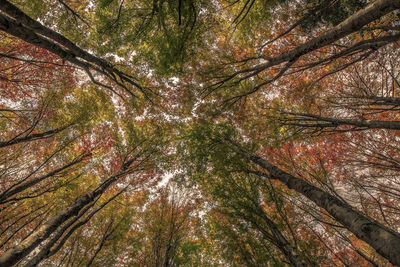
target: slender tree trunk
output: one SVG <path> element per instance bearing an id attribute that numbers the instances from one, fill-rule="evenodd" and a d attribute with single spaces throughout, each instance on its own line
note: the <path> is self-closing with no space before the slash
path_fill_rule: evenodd
<path id="1" fill-rule="evenodd" d="M 93 263 L 98 254 L 102 249 L 104 247 L 105 243 L 110 237 L 114 231 L 115 229 L 116 228 L 112 228 L 112 223 L 110 223 L 107 228 L 104 234 L 103 235 L 100 243 L 96 249 L 95 252 L 90 259 L 86 266 L 86 267 L 90 267 Z"/>
<path id="2" fill-rule="evenodd" d="M 270 230 L 273 235 L 275 242 L 277 246 L 284 254 L 291 263 L 294 266 L 299 267 L 303 267 L 307 266 L 299 257 L 297 252 L 297 248 L 291 245 L 288 241 L 282 234 L 274 222 L 268 218 L 264 212 L 262 212 L 261 216 L 263 219 L 267 224 Z"/>
<path id="3" fill-rule="evenodd" d="M 334 128 L 340 126 L 353 126 L 357 129 L 379 129 L 400 130 L 400 121 L 391 121 L 369 120 L 362 120 L 339 118 L 335 118 L 325 117 L 317 115 L 311 114 L 303 114 L 287 113 L 295 117 L 284 118 L 282 123 L 285 125 L 289 125 L 306 128 Z"/>
<path id="4" fill-rule="evenodd" d="M 254 93 L 262 87 L 275 81 L 285 74 L 290 67 L 298 61 L 298 59 L 305 55 L 336 42 L 349 35 L 360 30 L 365 26 L 391 12 L 400 8 L 400 0 L 378 0 L 373 2 L 366 7 L 352 15 L 338 25 L 328 30 L 324 33 L 305 42 L 288 51 L 284 52 L 277 56 L 273 57 L 269 57 L 261 54 L 258 58 L 263 59 L 265 63 L 260 63 L 256 65 L 245 68 L 228 75 L 223 79 L 211 86 L 213 88 L 207 95 L 223 84 L 236 79 L 237 82 L 251 78 L 272 67 L 277 66 L 282 64 L 282 68 L 278 74 L 256 85 L 250 90 L 246 92 L 230 98 L 226 101 L 231 101 L 235 102 L 239 99 Z M 305 69 L 308 69 L 347 55 L 353 54 L 356 50 L 358 53 L 364 51 L 372 51 L 383 46 L 396 41 L 400 38 L 399 34 L 389 35 L 381 37 L 368 39 L 355 43 L 335 54 L 309 64 Z M 367 56 L 367 52 L 364 56 Z"/>
<path id="5" fill-rule="evenodd" d="M 116 194 L 103 203 L 97 208 L 94 210 L 82 220 L 75 224 L 74 223 L 88 210 L 93 206 L 94 202 L 87 207 L 84 212 L 80 212 L 81 216 L 78 216 L 66 226 L 63 227 L 44 247 L 42 247 L 40 252 L 30 259 L 28 263 L 23 267 L 31 267 L 36 266 L 42 261 L 50 257 L 55 254 L 63 247 L 65 243 L 71 236 L 75 231 L 87 223 L 88 221 L 108 204 L 125 191 L 128 188 L 126 187 L 121 190 Z M 107 232 L 107 238 L 114 232 L 115 228 L 114 228 Z M 56 247 L 52 248 L 57 241 L 58 243 Z M 68 229 L 72 224 L 73 225 L 69 230 Z M 63 234 L 64 235 L 60 241 L 60 239 Z M 64 233 L 68 230 L 69 231 L 65 234 Z"/>
<path id="6" fill-rule="evenodd" d="M 51 52 L 59 56 L 63 59 L 71 62 L 84 69 L 92 68 L 92 65 L 88 62 L 77 59 L 75 55 L 68 50 L 54 42 L 50 39 L 46 39 L 46 38 L 38 34 L 34 31 L 30 29 L 25 27 L 21 24 L 10 18 L 0 13 L 0 30 L 17 37 L 27 42 L 42 48 Z M 6 1 L 0 0 L 0 4 Z"/>
<path id="7" fill-rule="evenodd" d="M 61 237 L 67 230 L 70 226 L 71 226 L 83 216 L 95 203 L 95 201 L 94 201 L 88 205 L 84 208 L 75 216 L 58 230 L 52 235 L 50 239 L 46 241 L 45 245 L 41 246 L 39 252 L 24 265 L 24 267 L 30 267 L 37 266 L 43 259 L 47 258 L 48 255 L 51 248 Z"/>
<path id="8" fill-rule="evenodd" d="M 120 96 L 120 95 L 109 86 L 95 81 L 89 69 L 92 69 L 108 77 L 130 94 L 132 96 L 136 95 L 124 84 L 125 82 L 137 88 L 147 97 L 147 91 L 137 83 L 132 76 L 122 72 L 103 59 L 92 54 L 82 49 L 62 35 L 43 25 L 39 22 L 31 18 L 11 3 L 5 0 L 0 0 L 0 10 L 8 16 L 0 14 L 0 29 L 29 43 L 36 45 L 53 53 L 59 56 L 64 60 L 68 61 L 86 70 L 91 80 L 95 83 L 109 89 Z"/>
<path id="9" fill-rule="evenodd" d="M 0 141 L 0 148 L 22 143 L 28 142 L 36 140 L 45 139 L 52 137 L 56 134 L 66 129 L 72 125 L 71 123 L 70 125 L 69 125 L 40 133 L 30 134 L 23 137 L 18 138 L 14 138 L 8 141 Z"/>
<path id="10" fill-rule="evenodd" d="M 52 171 L 47 174 L 42 176 L 20 184 L 16 184 L 16 185 L 11 187 L 0 194 L 0 204 L 4 203 L 8 198 L 25 190 L 30 187 L 35 185 L 48 178 L 53 176 L 62 171 L 82 161 L 87 154 L 82 156 L 81 156 L 72 161 L 65 165 L 57 169 Z"/>
<path id="11" fill-rule="evenodd" d="M 71 218 L 78 215 L 81 210 L 87 205 L 94 201 L 97 197 L 104 193 L 107 188 L 121 176 L 121 173 L 110 177 L 104 182 L 94 190 L 82 196 L 76 200 L 68 207 L 50 219 L 45 223 L 28 238 L 23 241 L 13 248 L 8 250 L 0 256 L 0 267 L 6 267 L 11 266 L 15 264 L 20 260 L 31 252 L 50 236 L 53 233 L 57 231 L 62 224 Z"/>
<path id="12" fill-rule="evenodd" d="M 325 209 L 329 214 L 360 239 L 366 242 L 372 247 L 381 255 L 387 259 L 393 264 L 400 265 L 400 234 L 390 229 L 371 218 L 361 213 L 346 203 L 334 196 L 318 188 L 299 178 L 295 177 L 273 165 L 266 160 L 257 155 L 245 152 L 238 144 L 228 141 L 235 146 L 235 150 L 260 167 L 268 172 L 268 175 L 260 173 L 257 175 L 271 179 L 279 180 L 290 188 L 305 196 L 320 207 Z"/>
<path id="13" fill-rule="evenodd" d="M 400 105 L 400 97 L 387 97 L 369 96 L 369 97 L 367 96 L 366 98 L 371 101 L 368 105 L 375 105 L 392 106 L 396 106 Z M 358 97 L 362 99 L 362 96 Z"/>
<path id="14" fill-rule="evenodd" d="M 20 25 L 16 24 L 17 28 L 23 26 L 28 28 L 32 31 L 58 43 L 69 50 L 72 57 L 78 57 L 83 59 L 105 69 L 112 68 L 111 65 L 104 60 L 93 55 L 85 51 L 72 42 L 62 35 L 43 25 L 39 22 L 31 18 L 23 12 L 17 7 L 11 3 L 5 0 L 0 0 L 0 10 L 12 18 L 16 20 Z"/>
<path id="15" fill-rule="evenodd" d="M 371 3 L 366 7 L 352 15 L 336 26 L 322 34 L 304 43 L 299 45 L 293 49 L 283 53 L 275 57 L 268 57 L 262 56 L 267 62 L 243 70 L 239 70 L 226 80 L 224 82 L 234 77 L 246 73 L 250 73 L 239 79 L 247 79 L 258 74 L 262 71 L 274 66 L 284 63 L 288 63 L 287 68 L 293 64 L 302 56 L 331 44 L 351 34 L 360 30 L 365 26 L 372 22 L 393 11 L 400 8 L 400 0 L 378 0 Z M 387 36 L 389 40 L 380 40 L 376 38 L 377 43 L 374 42 L 375 39 L 366 40 L 354 45 L 356 46 L 345 51 L 339 52 L 340 56 L 344 56 L 352 52 L 353 48 L 362 49 L 364 50 L 371 49 L 371 46 L 377 45 L 379 47 L 398 39 L 398 35 L 392 39 L 393 36 Z M 269 82 L 267 81 L 261 84 Z"/>
<path id="16" fill-rule="evenodd" d="M 373 2 L 363 9 L 348 18 L 332 29 L 295 48 L 276 57 L 268 64 L 274 63 L 274 65 L 297 58 L 310 52 L 323 47 L 332 43 L 348 35 L 359 30 L 364 26 L 392 11 L 400 8 L 400 0 L 378 0 Z"/>

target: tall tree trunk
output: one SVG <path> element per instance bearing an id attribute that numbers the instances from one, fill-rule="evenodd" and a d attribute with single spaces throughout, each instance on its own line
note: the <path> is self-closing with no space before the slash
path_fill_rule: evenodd
<path id="1" fill-rule="evenodd" d="M 122 72 L 103 59 L 92 54 L 82 49 L 62 35 L 43 25 L 39 22 L 31 18 L 14 5 L 6 0 L 0 0 L 0 10 L 8 16 L 0 15 L 0 29 L 25 41 L 31 43 L 47 50 L 76 65 L 81 67 L 86 70 L 92 81 L 111 90 L 118 95 L 111 87 L 95 81 L 90 71 L 91 68 L 111 79 L 131 95 L 135 96 L 130 89 L 125 86 L 125 82 L 137 88 L 147 97 L 147 91 L 136 82 L 133 77 Z"/>
<path id="2" fill-rule="evenodd" d="M 12 139 L 8 141 L 0 141 L 0 148 L 22 143 L 28 142 L 36 140 L 45 139 L 52 137 L 56 134 L 66 129 L 71 126 L 73 125 L 69 123 L 69 125 L 40 133 L 30 134 L 23 137 L 15 138 Z"/>
<path id="3" fill-rule="evenodd" d="M 300 114 L 292 113 L 286 113 L 295 117 L 282 118 L 282 124 L 287 125 L 300 127 L 305 128 L 334 128 L 340 126 L 353 126 L 356 130 L 363 129 L 379 129 L 400 130 L 400 121 L 391 121 L 369 120 L 363 120 L 340 118 L 335 118 L 325 117 L 317 115 L 305 113 L 298 113 Z"/>
<path id="4" fill-rule="evenodd" d="M 9 188 L 2 193 L 0 195 L 0 204 L 4 203 L 9 198 L 14 195 L 19 193 L 39 183 L 44 180 L 57 174 L 72 166 L 77 164 L 83 160 L 85 156 L 87 156 L 90 154 L 86 154 L 77 158 L 61 167 L 50 172 L 40 177 L 24 182 L 22 180 L 22 183 L 19 182 Z"/>
<path id="5" fill-rule="evenodd" d="M 51 239 L 42 247 L 41 247 L 39 252 L 31 258 L 29 260 L 23 267 L 33 267 L 38 265 L 42 261 L 50 257 L 55 254 L 63 247 L 65 243 L 71 236 L 75 231 L 90 221 L 90 219 L 106 206 L 109 203 L 125 191 L 127 187 L 126 187 L 100 205 L 99 207 L 92 211 L 81 221 L 77 222 L 95 203 L 95 200 L 87 206 L 76 216 L 65 225 L 53 235 Z M 115 228 L 111 229 L 107 228 L 108 229 L 105 234 L 107 234 L 106 237 L 107 238 L 114 232 Z M 58 241 L 58 243 L 53 249 L 53 247 Z M 107 240 L 106 238 L 102 243 Z M 61 236 L 63 238 L 60 240 Z M 100 250 L 96 254 L 101 251 Z"/>
<path id="6" fill-rule="evenodd" d="M 214 84 L 219 86 L 231 80 L 238 79 L 236 82 L 249 79 L 272 67 L 284 64 L 280 72 L 272 78 L 266 80 L 256 85 L 249 91 L 229 99 L 229 101 L 236 100 L 242 97 L 245 97 L 255 92 L 265 85 L 273 82 L 283 76 L 292 65 L 301 57 L 312 52 L 329 45 L 351 34 L 360 30 L 365 26 L 387 14 L 395 10 L 400 8 L 400 0 L 378 0 L 372 2 L 366 7 L 358 11 L 336 26 L 318 36 L 311 39 L 300 45 L 277 56 L 273 57 L 268 57 L 260 54 L 259 58 L 268 61 L 243 69 L 239 70 L 229 75 L 224 79 Z M 399 40 L 400 35 L 389 35 L 382 37 L 368 39 L 360 41 L 341 51 L 333 55 L 310 64 L 307 68 L 311 68 L 320 64 L 326 61 L 330 61 L 351 54 L 355 51 L 361 51 L 374 50 L 385 45 Z"/>
<path id="7" fill-rule="evenodd" d="M 11 3 L 5 0 L 0 0 L 0 10 L 16 21 L 20 25 L 16 24 L 17 27 L 24 27 L 28 28 L 32 31 L 53 41 L 59 44 L 68 49 L 71 54 L 71 57 L 78 57 L 83 59 L 96 65 L 101 68 L 111 70 L 109 71 L 114 71 L 113 67 L 109 63 L 102 59 L 93 55 L 88 52 L 83 50 L 64 36 L 45 26 L 39 22 L 31 18 L 23 12 L 17 7 Z"/>
<path id="8" fill-rule="evenodd" d="M 291 50 L 280 55 L 272 59 L 271 62 L 266 63 L 266 65 L 271 64 L 275 65 L 298 58 L 301 56 L 330 44 L 350 34 L 359 30 L 364 26 L 392 11 L 400 8 L 400 0 L 378 0 L 373 2 L 363 9 L 348 18 L 330 30 Z"/>
<path id="9" fill-rule="evenodd" d="M 0 256 L 0 267 L 12 266 L 35 249 L 52 234 L 57 231 L 62 224 L 71 218 L 77 216 L 83 208 L 91 203 L 99 196 L 105 192 L 108 187 L 120 177 L 124 174 L 121 173 L 110 177 L 94 190 L 82 196 L 76 200 L 69 206 L 51 218 L 45 223 L 28 238 L 23 241 L 13 248 L 7 250 L 4 254 Z"/>
<path id="10" fill-rule="evenodd" d="M 40 246 L 40 251 L 29 260 L 23 267 L 31 267 L 36 266 L 44 259 L 49 255 L 49 252 L 51 248 L 61 237 L 67 230 L 69 228 L 77 221 L 94 205 L 96 201 L 92 201 L 89 205 L 85 206 L 82 210 L 80 210 L 78 214 L 72 218 L 52 235 L 50 239 L 46 241 L 44 245 Z M 74 225 L 73 229 L 77 229 L 75 225 L 79 225 L 80 227 L 79 223 Z"/>
<path id="11" fill-rule="evenodd" d="M 387 259 L 393 264 L 400 265 L 400 234 L 386 227 L 375 220 L 361 213 L 346 203 L 334 196 L 322 190 L 299 178 L 293 176 L 270 163 L 257 155 L 246 152 L 237 144 L 232 141 L 228 141 L 234 145 L 236 151 L 244 156 L 249 160 L 268 172 L 268 174 L 257 173 L 260 176 L 280 181 L 292 189 L 303 195 L 328 212 L 333 217 L 356 236 L 367 243 L 377 251 L 381 255 Z"/>
<path id="12" fill-rule="evenodd" d="M 86 267 L 90 267 L 93 263 L 95 259 L 100 252 L 104 246 L 106 241 L 108 240 L 115 230 L 115 227 L 113 227 L 113 222 L 111 222 L 108 226 L 106 230 L 103 234 L 102 238 L 94 253 L 87 264 Z"/>

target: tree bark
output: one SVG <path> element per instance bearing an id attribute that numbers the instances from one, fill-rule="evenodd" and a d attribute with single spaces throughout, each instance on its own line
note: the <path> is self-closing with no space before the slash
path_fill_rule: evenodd
<path id="1" fill-rule="evenodd" d="M 90 221 L 93 216 L 94 216 L 108 204 L 125 191 L 128 188 L 126 187 L 121 190 L 116 194 L 100 205 L 99 207 L 92 211 L 82 220 L 74 224 L 82 215 L 93 206 L 94 202 L 84 209 L 84 212 L 81 211 L 75 218 L 60 230 L 54 236 L 45 246 L 41 248 L 40 252 L 31 258 L 24 267 L 33 267 L 38 265 L 42 261 L 50 257 L 55 254 L 63 247 L 65 243 L 71 236 L 75 231 Z M 58 243 L 53 249 L 53 246 L 57 241 Z M 69 230 L 68 229 L 72 224 L 73 225 Z M 113 227 L 111 234 L 115 229 Z M 65 234 L 64 233 L 68 230 L 69 231 Z M 60 241 L 61 235 L 62 239 Z"/>
<path id="2" fill-rule="evenodd" d="M 282 64 L 286 64 L 278 75 L 282 77 L 286 72 L 299 58 L 303 56 L 333 43 L 351 34 L 360 30 L 365 26 L 372 22 L 393 11 L 400 8 L 400 0 L 378 0 L 371 2 L 368 6 L 352 15 L 336 26 L 322 34 L 304 43 L 297 46 L 293 49 L 285 52 L 275 57 L 268 57 L 261 54 L 258 58 L 263 59 L 268 62 L 258 64 L 254 66 L 242 69 L 229 75 L 224 79 L 216 83 L 217 88 L 223 84 L 236 78 L 236 82 L 249 79 L 270 68 Z M 310 64 L 307 68 L 311 68 L 324 62 L 333 60 L 339 57 L 344 57 L 350 54 L 355 50 L 357 51 L 374 50 L 387 44 L 395 41 L 399 39 L 399 35 L 386 35 L 380 42 L 378 38 L 367 39 L 353 45 L 348 48 L 343 50 L 332 56 Z M 272 82 L 279 78 L 278 76 L 258 84 L 251 90 L 245 93 L 228 100 L 236 100 L 254 93 L 263 86 Z"/>
<path id="3" fill-rule="evenodd" d="M 11 3 L 5 0 L 0 0 L 0 10 L 12 18 L 17 22 L 15 26 L 20 28 L 23 26 L 28 28 L 32 31 L 58 43 L 70 50 L 70 51 L 75 57 L 79 57 L 87 61 L 95 64 L 106 69 L 111 67 L 107 62 L 102 59 L 95 56 L 85 51 L 79 47 L 62 35 L 47 27 L 43 25 L 39 22 L 31 18 L 23 12 L 17 7 Z"/>
<path id="4" fill-rule="evenodd" d="M 118 95 L 111 87 L 95 81 L 89 70 L 92 69 L 108 77 L 130 94 L 132 96 L 136 96 L 123 84 L 125 82 L 137 88 L 147 97 L 147 91 L 136 82 L 133 77 L 122 72 L 103 59 L 92 54 L 82 49 L 62 35 L 43 25 L 39 22 L 31 18 L 23 12 L 17 7 L 5 0 L 0 0 L 0 10 L 8 16 L 0 14 L 0 29 L 25 41 L 38 46 L 51 52 L 59 56 L 64 60 L 68 61 L 84 69 L 88 74 L 92 81 L 111 90 Z"/>
<path id="5" fill-rule="evenodd" d="M 400 8 L 400 0 L 379 0 L 373 2 L 369 5 L 348 18 L 330 30 L 319 36 L 299 46 L 294 49 L 284 53 L 281 55 L 273 58 L 274 65 L 282 63 L 301 56 L 330 44 L 354 32 L 359 30 L 364 26 L 392 11 Z"/>
<path id="6" fill-rule="evenodd" d="M 22 143 L 28 142 L 36 140 L 45 139 L 52 137 L 56 134 L 66 129 L 72 125 L 71 123 L 70 125 L 69 125 L 40 133 L 30 134 L 23 137 L 18 138 L 14 138 L 8 141 L 0 141 L 0 148 Z"/>
<path id="7" fill-rule="evenodd" d="M 305 114 L 287 113 L 290 115 L 294 115 L 294 117 L 290 117 L 282 119 L 284 125 L 296 126 L 306 128 L 334 128 L 340 126 L 353 126 L 356 128 L 349 130 L 368 129 L 381 129 L 396 130 L 400 130 L 400 121 L 391 121 L 369 120 L 363 120 L 340 118 L 335 118 L 325 117 L 317 115 L 311 114 Z"/>
<path id="8" fill-rule="evenodd" d="M 2 193 L 0 195 L 0 204 L 4 203 L 7 199 L 14 195 L 23 191 L 30 187 L 35 185 L 48 178 L 53 176 L 62 171 L 82 161 L 87 154 L 86 154 L 75 159 L 67 164 L 40 177 L 31 180 L 21 184 L 17 184 L 11 187 Z"/>
<path id="9" fill-rule="evenodd" d="M 53 234 L 50 239 L 45 242 L 47 243 L 40 247 L 40 251 L 23 266 L 24 267 L 33 267 L 38 265 L 43 259 L 47 258 L 48 255 L 51 247 L 56 243 L 67 230 L 67 229 L 83 216 L 95 203 L 95 200 L 88 205 L 86 206 L 75 216 Z"/>
<path id="10" fill-rule="evenodd" d="M 251 155 L 250 160 L 256 164 L 269 172 L 269 178 L 278 180 L 282 182 L 292 189 L 302 194 L 324 209 L 339 222 L 360 239 L 366 242 L 372 247 L 381 255 L 389 260 L 392 264 L 400 265 L 400 234 L 388 228 L 371 218 L 364 215 L 347 204 L 330 194 L 304 181 L 285 172 L 256 155 Z"/>
<path id="11" fill-rule="evenodd" d="M 393 264 L 400 265 L 400 234 L 388 228 L 371 218 L 361 213 L 346 203 L 334 196 L 318 188 L 299 178 L 293 176 L 270 163 L 257 155 L 246 152 L 237 144 L 232 141 L 228 141 L 235 146 L 235 150 L 252 162 L 268 172 L 269 175 L 258 173 L 259 176 L 281 181 L 289 188 L 294 190 L 306 197 L 325 210 L 340 223 L 360 239 L 366 242 L 381 255 L 387 259 Z"/>
<path id="12" fill-rule="evenodd" d="M 118 175 L 111 176 L 94 190 L 82 196 L 76 200 L 68 207 L 50 219 L 45 223 L 28 238 L 23 241 L 13 248 L 8 250 L 0 256 L 0 267 L 12 266 L 35 249 L 53 233 L 57 231 L 62 224 L 71 218 L 78 215 L 81 210 L 86 206 L 92 202 L 99 196 L 114 182 L 124 174 L 116 174 Z"/>

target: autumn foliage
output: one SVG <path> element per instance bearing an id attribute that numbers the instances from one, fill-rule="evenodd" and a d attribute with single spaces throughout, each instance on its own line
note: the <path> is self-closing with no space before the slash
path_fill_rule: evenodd
<path id="1" fill-rule="evenodd" d="M 0 266 L 348 266 L 400 266 L 400 180 L 400 129 L 399 0 L 309 0 L 169 1 L 113 0 L 78 1 L 72 0 L 0 0 Z"/>

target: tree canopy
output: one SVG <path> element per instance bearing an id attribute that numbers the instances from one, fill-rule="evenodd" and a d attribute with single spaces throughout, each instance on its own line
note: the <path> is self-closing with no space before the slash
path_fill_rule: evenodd
<path id="1" fill-rule="evenodd" d="M 152 0 L 0 0 L 0 266 L 368 266 L 400 266 L 400 64 L 400 0 Z"/>

